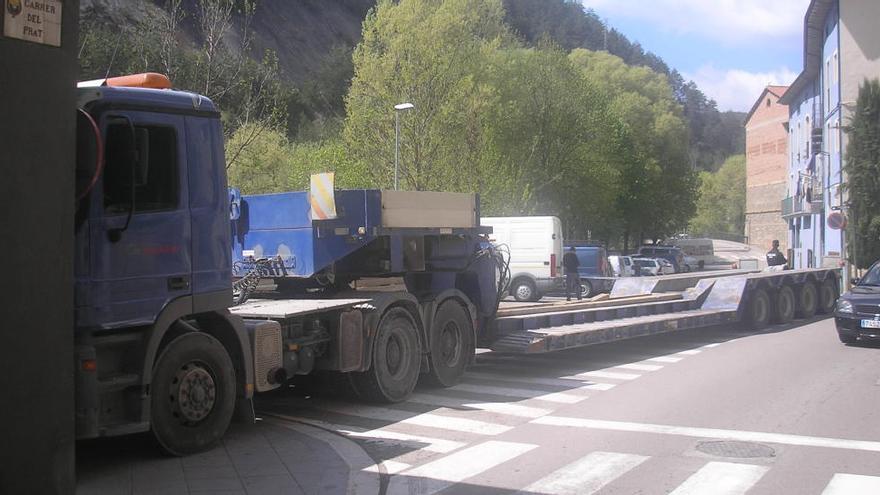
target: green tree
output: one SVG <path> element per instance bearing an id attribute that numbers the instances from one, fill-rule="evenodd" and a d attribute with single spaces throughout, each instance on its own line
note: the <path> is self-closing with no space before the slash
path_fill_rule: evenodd
<path id="1" fill-rule="evenodd" d="M 645 67 L 627 66 L 622 59 L 606 52 L 595 52 L 577 48 L 569 56 L 573 63 L 581 69 L 585 78 L 605 91 L 609 106 L 609 117 L 619 122 L 615 153 L 619 162 L 618 187 L 615 201 L 624 248 L 628 248 L 630 236 L 657 239 L 683 229 L 694 211 L 696 179 L 688 163 L 688 130 L 679 105 L 666 78 Z"/>
<path id="2" fill-rule="evenodd" d="M 844 169 L 846 173 L 847 181 L 845 187 L 848 192 L 850 224 L 848 231 L 850 239 L 848 246 L 850 260 L 859 268 L 867 268 L 880 257 L 880 79 L 866 80 L 860 87 L 855 110 L 846 130 L 849 136 Z"/>
<path id="3" fill-rule="evenodd" d="M 736 155 L 727 159 L 716 173 L 700 172 L 700 181 L 699 198 L 697 204 L 697 213 L 691 222 L 690 228 L 692 232 L 704 235 L 719 234 L 729 234 L 742 235 L 745 223 L 746 179 L 745 155 Z"/>
<path id="4" fill-rule="evenodd" d="M 472 190 L 472 151 L 467 146 L 475 141 L 469 133 L 479 129 L 480 87 L 477 74 L 485 63 L 487 52 L 500 45 L 507 35 L 500 0 L 405 0 L 399 1 L 381 0 L 364 22 L 363 37 L 354 54 L 355 75 L 346 101 L 347 115 L 344 132 L 348 152 L 355 159 L 367 165 L 374 184 L 386 187 L 391 185 L 394 167 L 394 104 L 411 101 L 416 107 L 401 116 L 401 182 L 405 188 L 419 190 Z"/>

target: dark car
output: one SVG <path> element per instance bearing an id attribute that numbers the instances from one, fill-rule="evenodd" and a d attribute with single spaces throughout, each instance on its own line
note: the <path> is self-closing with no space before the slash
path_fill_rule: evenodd
<path id="1" fill-rule="evenodd" d="M 593 244 L 571 241 L 565 245 L 565 252 L 573 245 L 580 264 L 578 271 L 580 279 L 582 297 L 590 297 L 599 293 L 610 292 L 614 283 L 613 273 L 607 258 L 607 252 L 604 246 Z"/>
<path id="2" fill-rule="evenodd" d="M 644 246 L 639 249 L 639 256 L 647 258 L 660 258 L 665 259 L 671 263 L 676 273 L 682 272 L 685 266 L 683 253 L 681 248 L 673 246 L 661 246 Z"/>
<path id="3" fill-rule="evenodd" d="M 837 302 L 834 314 L 837 329 L 840 341 L 849 344 L 854 343 L 859 340 L 880 339 L 880 261 L 876 261 L 860 280 L 854 280 L 855 284 L 850 291 L 841 295 Z"/>

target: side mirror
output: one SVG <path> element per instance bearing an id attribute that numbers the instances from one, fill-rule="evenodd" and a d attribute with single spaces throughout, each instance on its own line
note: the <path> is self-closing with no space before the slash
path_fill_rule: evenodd
<path id="1" fill-rule="evenodd" d="M 856 286 L 854 285 L 858 285 L 861 279 L 858 277 L 852 277 L 851 280 L 851 285 Z"/>
<path id="2" fill-rule="evenodd" d="M 148 183 L 149 171 L 149 130 L 143 127 L 135 128 L 135 143 L 134 158 L 135 162 L 134 169 L 134 180 L 136 186 L 143 186 Z"/>

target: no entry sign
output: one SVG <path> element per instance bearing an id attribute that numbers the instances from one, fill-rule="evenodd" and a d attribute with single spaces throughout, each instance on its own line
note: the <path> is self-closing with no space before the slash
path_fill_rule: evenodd
<path id="1" fill-rule="evenodd" d="M 842 213 L 838 212 L 833 212 L 827 216 L 827 222 L 828 227 L 832 229 L 839 230 L 845 228 L 847 224 L 847 219 Z"/>

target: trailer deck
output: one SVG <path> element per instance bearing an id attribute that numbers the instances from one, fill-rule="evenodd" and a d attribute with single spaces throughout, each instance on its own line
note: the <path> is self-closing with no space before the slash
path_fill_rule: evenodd
<path id="1" fill-rule="evenodd" d="M 774 272 L 756 272 L 750 271 L 724 272 L 712 277 L 699 279 L 694 286 L 678 294 L 668 293 L 649 296 L 627 296 L 566 308 L 564 304 L 553 311 L 525 312 L 523 308 L 505 313 L 500 312 L 494 323 L 495 339 L 490 348 L 495 351 L 510 353 L 541 353 L 679 330 L 740 322 L 752 293 L 759 290 L 774 291 L 786 286 L 799 290 L 805 284 L 821 284 L 831 277 L 837 277 L 834 269 L 808 269 Z M 632 284 L 640 290 L 655 290 L 659 281 L 649 280 L 644 285 Z M 689 277 L 678 277 L 677 284 Z"/>

